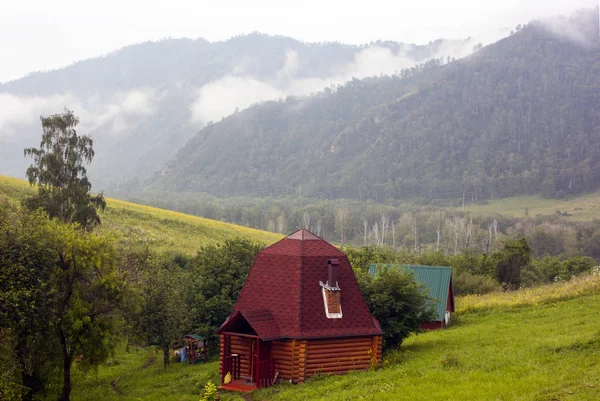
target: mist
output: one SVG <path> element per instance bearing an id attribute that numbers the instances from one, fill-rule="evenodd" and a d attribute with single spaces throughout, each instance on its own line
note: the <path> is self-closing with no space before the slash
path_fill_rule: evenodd
<path id="1" fill-rule="evenodd" d="M 210 121 L 217 121 L 237 110 L 246 108 L 255 103 L 271 100 L 283 99 L 288 96 L 301 96 L 316 93 L 328 87 L 341 85 L 354 78 L 360 79 L 373 76 L 392 75 L 426 60 L 418 60 L 409 56 L 409 51 L 413 45 L 404 45 L 396 52 L 387 47 L 373 45 L 357 52 L 354 56 L 353 61 L 335 69 L 334 73 L 327 77 L 303 77 L 299 75 L 302 60 L 296 51 L 288 49 L 281 67 L 272 79 L 261 80 L 252 75 L 244 74 L 245 69 L 243 65 L 235 66 L 231 74 L 206 84 L 197 90 L 195 101 L 190 105 L 191 123 L 203 125 Z M 444 40 L 436 53 L 430 58 L 449 57 L 458 59 L 470 55 L 478 41 L 472 37 L 463 41 Z"/>
<path id="2" fill-rule="evenodd" d="M 65 107 L 72 109 L 79 118 L 81 122 L 79 129 L 92 134 L 102 127 L 102 133 L 111 136 L 118 136 L 124 134 L 130 125 L 135 124 L 136 120 L 153 114 L 161 96 L 157 91 L 151 88 L 138 88 L 127 92 L 117 92 L 107 97 L 94 96 L 86 98 L 82 98 L 70 92 L 43 97 L 33 96 L 19 96 L 4 92 L 0 92 L 0 110 L 4 110 L 0 117 L 0 140 L 9 141 L 18 137 L 23 131 L 24 127 L 39 123 L 39 117 L 59 113 Z"/>

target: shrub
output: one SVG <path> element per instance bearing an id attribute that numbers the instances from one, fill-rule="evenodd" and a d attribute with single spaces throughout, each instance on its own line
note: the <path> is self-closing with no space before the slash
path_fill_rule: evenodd
<path id="1" fill-rule="evenodd" d="M 475 294 L 480 295 L 495 291 L 500 288 L 497 282 L 492 277 L 477 275 L 473 274 L 467 271 L 459 272 L 453 276 L 453 289 L 455 295 Z"/>
<path id="2" fill-rule="evenodd" d="M 375 276 L 371 277 L 365 273 L 356 275 L 369 308 L 374 317 L 379 320 L 383 333 L 384 347 L 389 348 L 397 346 L 412 333 L 420 331 L 420 325 L 435 318 L 434 305 L 434 300 L 429 298 L 423 285 L 416 282 L 412 273 L 406 273 L 396 269 L 380 269 Z"/>
<path id="3" fill-rule="evenodd" d="M 585 273 L 590 273 L 594 269 L 595 263 L 594 259 L 588 257 L 578 256 L 567 259 L 563 263 L 563 267 L 562 271 L 563 279 L 569 279 L 573 276 L 576 276 Z"/>
<path id="4" fill-rule="evenodd" d="M 201 400 L 202 401 L 218 401 L 220 398 L 217 389 L 217 387 L 209 380 L 206 384 L 204 388 L 203 396 Z"/>

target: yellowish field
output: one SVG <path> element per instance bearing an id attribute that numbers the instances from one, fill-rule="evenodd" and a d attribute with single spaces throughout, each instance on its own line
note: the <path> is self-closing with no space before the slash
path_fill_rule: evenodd
<path id="1" fill-rule="evenodd" d="M 515 217 L 521 217 L 525 215 L 526 209 L 529 216 L 556 214 L 557 211 L 566 212 L 571 216 L 565 217 L 571 220 L 584 221 L 590 221 L 600 217 L 600 190 L 593 193 L 566 199 L 553 199 L 543 198 L 539 196 L 522 196 L 489 201 L 489 203 L 482 205 L 473 204 L 465 206 L 465 210 L 473 213 L 477 215 L 484 215 L 497 213 L 503 215 Z M 461 208 L 453 208 L 457 210 Z"/>
<path id="2" fill-rule="evenodd" d="M 110 231 L 115 232 L 119 239 L 126 247 L 129 243 L 133 246 L 146 245 L 157 251 L 176 251 L 192 255 L 202 245 L 218 243 L 230 238 L 242 237 L 270 245 L 283 237 L 278 234 L 185 214 L 108 198 L 106 210 L 101 214 L 102 222 L 101 231 Z M 17 200 L 33 190 L 26 181 L 10 177 L 0 175 L 0 195 L 4 195 L 10 199 Z"/>
<path id="3" fill-rule="evenodd" d="M 600 273 L 597 267 L 595 272 L 591 274 L 574 278 L 568 281 L 537 287 L 521 289 L 516 291 L 502 292 L 495 292 L 482 295 L 468 295 L 457 298 L 457 305 L 456 312 L 457 314 L 490 310 L 500 310 L 511 308 L 529 306 L 537 306 L 549 303 L 560 301 L 591 294 L 600 294 Z"/>

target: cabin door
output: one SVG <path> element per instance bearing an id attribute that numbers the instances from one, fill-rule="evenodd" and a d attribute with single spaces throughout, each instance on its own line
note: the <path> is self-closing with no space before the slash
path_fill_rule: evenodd
<path id="1" fill-rule="evenodd" d="M 251 376 L 253 380 L 259 388 L 268 386 L 272 384 L 272 379 L 274 367 L 273 362 L 271 359 L 271 341 L 263 341 L 259 339 L 254 339 L 252 343 L 252 374 Z"/>

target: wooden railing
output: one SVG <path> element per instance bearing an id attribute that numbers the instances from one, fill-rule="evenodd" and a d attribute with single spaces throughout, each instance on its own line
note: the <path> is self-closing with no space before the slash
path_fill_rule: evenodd
<path id="1" fill-rule="evenodd" d="M 275 373 L 275 362 L 272 358 L 268 360 L 258 362 L 258 367 L 257 371 L 258 373 L 258 377 L 256 385 L 258 389 L 259 388 L 267 387 L 273 384 L 273 381 Z"/>
<path id="2" fill-rule="evenodd" d="M 224 383 L 224 380 L 227 373 L 230 372 L 232 377 L 231 378 L 232 380 L 236 380 L 240 378 L 240 354 L 233 354 L 229 356 L 225 356 L 223 360 L 222 375 L 222 383 Z"/>

